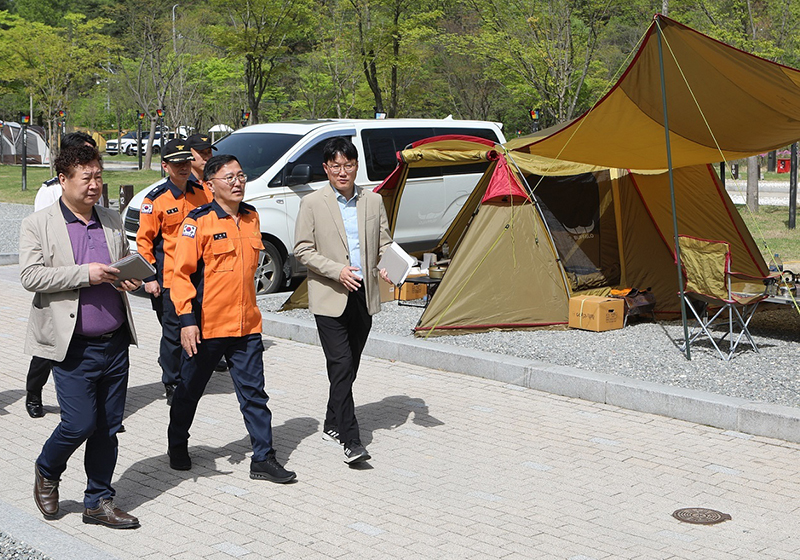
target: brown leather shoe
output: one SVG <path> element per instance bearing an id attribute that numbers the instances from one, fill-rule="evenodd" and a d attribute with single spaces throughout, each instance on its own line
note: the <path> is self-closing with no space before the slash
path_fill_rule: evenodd
<path id="1" fill-rule="evenodd" d="M 40 511 L 46 519 L 54 519 L 58 513 L 59 507 L 59 493 L 58 488 L 59 484 L 59 480 L 50 480 L 45 478 L 41 473 L 37 465 L 35 465 L 35 472 L 34 499 L 37 506 Z"/>
<path id="2" fill-rule="evenodd" d="M 97 508 L 87 508 L 83 514 L 83 522 L 89 524 L 96 524 L 117 529 L 125 529 L 138 528 L 140 525 L 137 518 L 123 511 L 115 506 L 112 500 L 107 498 L 101 500 Z"/>

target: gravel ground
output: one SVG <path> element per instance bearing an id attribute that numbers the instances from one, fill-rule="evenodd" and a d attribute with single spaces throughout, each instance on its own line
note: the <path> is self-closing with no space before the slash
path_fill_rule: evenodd
<path id="1" fill-rule="evenodd" d="M 23 543 L 12 538 L 0 530 L 0 560 L 51 560 L 47 556 Z"/>
<path id="2" fill-rule="evenodd" d="M 765 306 L 753 318 L 750 329 L 761 352 L 755 354 L 749 346 L 741 346 L 731 361 L 723 362 L 708 343 L 692 347 L 692 361 L 686 360 L 675 344 L 684 337 L 680 321 L 646 321 L 633 322 L 623 329 L 599 333 L 570 329 L 522 331 L 502 331 L 430 338 L 436 342 L 477 349 L 602 373 L 613 374 L 665 384 L 764 402 L 800 407 L 800 379 L 797 374 L 800 363 L 800 313 L 788 306 Z M 383 304 L 382 312 L 374 317 L 373 332 L 412 337 L 412 330 L 422 314 L 422 309 L 402 306 L 392 302 Z M 279 294 L 258 299 L 261 311 L 277 311 L 289 294 Z M 306 309 L 282 312 L 291 317 L 313 321 L 313 317 Z"/>
<path id="3" fill-rule="evenodd" d="M 19 247 L 19 234 L 21 222 L 24 218 L 33 212 L 33 205 L 2 203 L 0 205 L 0 254 L 11 253 L 18 253 Z"/>

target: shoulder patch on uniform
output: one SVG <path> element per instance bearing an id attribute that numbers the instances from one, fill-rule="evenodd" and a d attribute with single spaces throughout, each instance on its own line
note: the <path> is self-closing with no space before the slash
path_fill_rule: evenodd
<path id="1" fill-rule="evenodd" d="M 173 208 L 166 210 L 166 214 L 170 215 L 171 214 L 177 213 L 179 210 L 176 206 L 175 208 Z"/>
<path id="2" fill-rule="evenodd" d="M 143 203 L 141 207 L 140 212 L 143 214 L 152 214 L 153 212 L 153 204 L 149 203 Z"/>
<path id="3" fill-rule="evenodd" d="M 187 214 L 187 217 L 191 217 L 192 219 L 197 220 L 198 218 L 207 214 L 211 211 L 211 203 L 207 203 L 203 205 L 193 209 Z"/>
<path id="4" fill-rule="evenodd" d="M 145 197 L 154 200 L 168 191 L 168 187 L 167 189 L 166 183 L 161 183 L 152 189 Z"/>
<path id="5" fill-rule="evenodd" d="M 223 233 L 216 233 L 213 235 L 213 239 L 216 240 L 226 239 L 227 237 L 227 233 L 225 232 L 221 232 Z"/>
<path id="6" fill-rule="evenodd" d="M 182 235 L 186 237 L 194 238 L 195 236 L 197 227 L 193 225 L 188 224 L 184 224 L 182 232 Z"/>

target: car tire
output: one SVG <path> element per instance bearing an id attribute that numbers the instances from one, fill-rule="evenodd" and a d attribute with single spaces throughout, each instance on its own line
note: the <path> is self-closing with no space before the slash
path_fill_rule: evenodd
<path id="1" fill-rule="evenodd" d="M 130 156 L 134 155 L 133 152 L 133 147 L 134 146 L 130 145 L 125 149 L 125 155 Z"/>
<path id="2" fill-rule="evenodd" d="M 256 294 L 270 294 L 276 292 L 282 287 L 284 279 L 283 263 L 283 259 L 280 252 L 273 244 L 266 240 L 263 240 L 264 249 L 260 251 L 258 263 L 255 274 L 255 284 Z"/>

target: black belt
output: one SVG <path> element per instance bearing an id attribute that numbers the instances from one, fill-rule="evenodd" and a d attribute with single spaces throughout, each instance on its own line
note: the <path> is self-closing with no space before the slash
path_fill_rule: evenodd
<path id="1" fill-rule="evenodd" d="M 113 331 L 96 336 L 88 336 L 76 333 L 74 333 L 74 337 L 78 339 L 86 341 L 103 342 L 107 341 L 113 338 L 126 325 L 122 325 Z"/>

